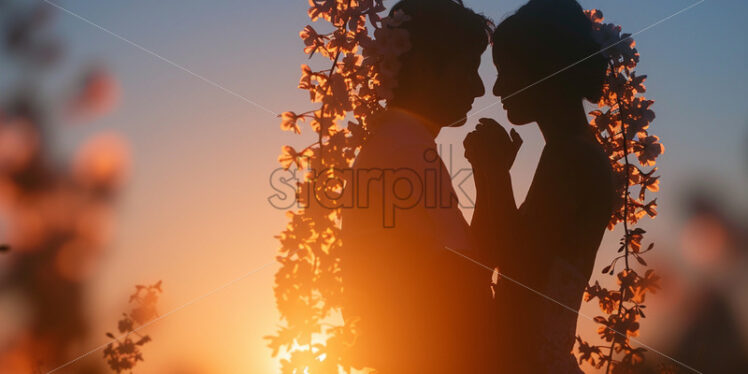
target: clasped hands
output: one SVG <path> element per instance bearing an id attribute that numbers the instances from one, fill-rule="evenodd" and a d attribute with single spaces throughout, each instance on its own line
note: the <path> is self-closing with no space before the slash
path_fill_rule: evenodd
<path id="1" fill-rule="evenodd" d="M 523 141 L 517 132 L 513 129 L 508 133 L 499 123 L 492 119 L 488 118 L 481 118 L 475 129 L 468 134 L 463 142 L 465 150 L 465 157 L 471 164 L 475 170 L 489 172 L 492 170 L 501 171 L 508 171 L 512 166 Z"/>

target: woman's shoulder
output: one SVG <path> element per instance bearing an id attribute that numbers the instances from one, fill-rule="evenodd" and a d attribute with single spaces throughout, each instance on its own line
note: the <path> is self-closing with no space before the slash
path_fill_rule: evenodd
<path id="1" fill-rule="evenodd" d="M 610 169 L 609 157 L 604 151 L 601 144 L 594 140 L 581 137 L 573 137 L 565 140 L 547 144 L 544 153 L 547 153 L 547 157 L 561 163 L 596 169 L 602 172 Z"/>
<path id="2" fill-rule="evenodd" d="M 547 161 L 552 164 L 556 175 L 573 186 L 575 190 L 591 192 L 598 191 L 607 193 L 614 189 L 613 171 L 608 156 L 598 142 L 593 139 L 579 137 L 553 143 L 547 145 L 544 154 Z"/>
<path id="3" fill-rule="evenodd" d="M 547 143 L 545 149 L 549 152 L 553 153 L 557 156 L 569 158 L 588 159 L 593 159 L 598 158 L 601 156 L 605 157 L 605 154 L 600 143 L 593 139 L 582 136 L 576 136 L 565 139 Z"/>

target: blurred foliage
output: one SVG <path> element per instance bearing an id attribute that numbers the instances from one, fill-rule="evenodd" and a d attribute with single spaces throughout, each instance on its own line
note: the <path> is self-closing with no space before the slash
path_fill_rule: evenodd
<path id="1" fill-rule="evenodd" d="M 50 370 L 66 362 L 86 348 L 82 346 L 90 331 L 85 302 L 86 283 L 96 271 L 99 258 L 110 238 L 113 206 L 126 174 L 128 155 L 127 145 L 119 136 L 111 133 L 94 135 L 80 146 L 70 162 L 62 162 L 51 138 L 64 122 L 77 118 L 78 113 L 102 114 L 113 105 L 114 78 L 101 66 L 84 67 L 66 92 L 57 91 L 49 78 L 60 64 L 65 49 L 52 23 L 54 11 L 42 1 L 6 1 L 0 1 L 0 63 L 3 67 L 2 88 L 0 95 L 0 236 L 0 242 L 12 249 L 1 258 L 0 279 L 0 294 L 9 298 L 14 305 L 13 313 L 4 316 L 4 323 L 11 323 L 13 328 L 0 347 L 0 372 L 15 373 Z M 81 365 L 76 372 L 97 372 L 97 366 Z"/>

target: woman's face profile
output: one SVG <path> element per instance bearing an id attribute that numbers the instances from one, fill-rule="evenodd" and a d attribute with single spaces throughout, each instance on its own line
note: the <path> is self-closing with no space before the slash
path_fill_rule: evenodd
<path id="1" fill-rule="evenodd" d="M 533 84 L 530 74 L 523 68 L 521 62 L 515 61 L 510 58 L 507 53 L 502 51 L 495 47 L 493 51 L 494 63 L 498 73 L 496 81 L 493 88 L 493 94 L 501 99 L 503 106 L 507 113 L 507 117 L 512 124 L 517 125 L 522 125 L 536 121 L 535 108 L 542 100 L 537 89 Z"/>

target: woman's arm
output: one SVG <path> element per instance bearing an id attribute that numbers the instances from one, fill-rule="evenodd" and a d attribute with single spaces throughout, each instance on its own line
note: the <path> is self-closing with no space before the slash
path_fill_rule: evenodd
<path id="1" fill-rule="evenodd" d="M 492 266 L 505 264 L 507 259 L 503 258 L 507 248 L 513 248 L 512 234 L 516 229 L 518 212 L 513 193 L 511 178 L 509 170 L 523 141 L 516 132 L 512 131 L 511 138 L 499 124 L 489 119 L 481 119 L 475 131 L 470 133 L 465 140 L 466 157 L 472 163 L 477 195 L 475 209 L 471 225 L 472 236 L 476 246 L 480 248 L 481 260 L 486 264 Z"/>
<path id="2" fill-rule="evenodd" d="M 516 234 L 518 219 L 518 210 L 514 199 L 511 178 L 508 170 L 488 170 L 474 169 L 474 175 L 476 187 L 476 205 L 471 225 L 474 239 L 483 254 L 483 260 L 487 261 L 492 266 L 507 266 L 507 249 L 516 246 L 512 241 L 514 232 Z"/>

